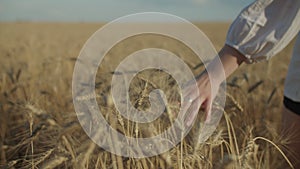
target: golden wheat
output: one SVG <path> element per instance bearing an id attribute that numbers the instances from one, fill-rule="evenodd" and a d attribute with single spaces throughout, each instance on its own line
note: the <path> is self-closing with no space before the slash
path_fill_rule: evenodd
<path id="1" fill-rule="evenodd" d="M 281 120 L 280 116 L 283 82 L 287 66 L 282 65 L 289 60 L 283 57 L 291 54 L 291 45 L 271 61 L 250 66 L 244 66 L 228 79 L 227 100 L 223 118 L 213 135 L 203 144 L 198 144 L 194 138 L 199 130 L 195 126 L 186 138 L 172 149 L 158 156 L 140 159 L 126 158 L 109 153 L 92 142 L 82 129 L 78 121 L 73 107 L 71 85 L 73 68 L 78 53 L 89 36 L 102 25 L 96 24 L 31 23 L 0 23 L 0 57 L 1 61 L 0 74 L 0 166 L 6 168 L 126 168 L 201 168 L 205 169 L 214 168 L 280 168 L 287 163 L 292 169 L 292 165 L 281 147 L 287 144 L 289 136 L 280 139 L 277 128 Z M 192 51 L 180 43 L 169 38 L 151 35 L 133 37 L 117 44 L 109 51 L 97 73 L 96 80 L 96 94 L 76 98 L 80 101 L 87 99 L 96 98 L 101 112 L 111 126 L 123 134 L 132 137 L 149 137 L 161 133 L 174 122 L 180 107 L 180 100 L 179 89 L 172 77 L 165 73 L 154 70 L 146 70 L 137 75 L 131 83 L 130 89 L 131 93 L 130 99 L 137 109 L 144 110 L 149 108 L 149 91 L 160 88 L 165 92 L 166 98 L 165 103 L 166 109 L 162 117 L 147 125 L 135 123 L 129 120 L 124 119 L 114 106 L 109 85 L 115 68 L 125 56 L 137 50 L 149 47 L 163 48 L 181 56 L 188 57 L 185 60 L 195 74 L 200 73 L 203 66 Z M 197 25 L 207 34 L 218 50 L 222 47 L 228 26 L 226 23 L 206 23 Z M 78 115 L 84 115 L 84 111 Z"/>

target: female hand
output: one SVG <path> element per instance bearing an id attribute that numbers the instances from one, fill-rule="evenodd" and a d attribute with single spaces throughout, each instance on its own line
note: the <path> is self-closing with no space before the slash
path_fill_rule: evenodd
<path id="1" fill-rule="evenodd" d="M 205 122 L 209 122 L 211 118 L 211 112 L 212 102 L 216 95 L 219 88 L 219 84 L 215 82 L 213 86 L 210 82 L 214 80 L 210 80 L 209 75 L 205 70 L 204 72 L 197 76 L 196 79 L 196 83 L 197 89 L 196 89 L 191 85 L 187 85 L 186 90 L 186 96 L 184 96 L 183 111 L 183 112 L 187 112 L 185 114 L 184 120 L 186 125 L 190 127 L 197 115 L 199 107 L 203 110 L 206 114 Z M 215 90 L 217 91 L 211 91 L 213 90 L 211 89 Z M 197 91 L 198 88 L 199 94 Z"/>
<path id="2" fill-rule="evenodd" d="M 219 53 L 219 55 L 215 57 L 207 67 L 206 70 L 196 77 L 196 84 L 197 90 L 190 82 L 184 90 L 185 90 L 186 95 L 182 97 L 184 98 L 182 109 L 185 113 L 183 118 L 186 125 L 191 126 L 198 112 L 199 107 L 205 111 L 206 115 L 205 123 L 211 121 L 211 109 L 213 101 L 217 94 L 221 83 L 231 74 L 238 68 L 240 64 L 246 60 L 245 56 L 244 56 L 235 49 L 227 45 L 225 45 Z M 197 91 L 198 88 L 199 94 Z"/>

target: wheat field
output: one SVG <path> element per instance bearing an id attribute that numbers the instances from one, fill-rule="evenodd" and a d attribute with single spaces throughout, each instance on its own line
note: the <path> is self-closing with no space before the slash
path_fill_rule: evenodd
<path id="1" fill-rule="evenodd" d="M 0 23 L 0 144 L 0 168 L 111 168 L 115 169 L 132 168 L 158 169 L 177 168 L 201 168 L 205 169 L 214 168 L 250 168 L 273 169 L 289 166 L 286 145 L 292 137 L 293 133 L 288 136 L 280 136 L 283 85 L 292 49 L 292 43 L 270 61 L 249 65 L 244 65 L 227 80 L 227 96 L 224 114 L 217 129 L 205 143 L 199 145 L 192 140 L 193 134 L 197 134 L 197 130 L 192 130 L 190 134 L 174 148 L 164 154 L 147 158 L 126 158 L 112 154 L 97 146 L 85 133 L 79 123 L 73 106 L 72 95 L 72 77 L 74 65 L 81 49 L 86 41 L 103 24 L 91 23 Z M 130 86 L 131 94 L 130 99 L 139 110 L 149 107 L 149 92 L 156 88 L 162 88 L 166 93 L 168 100 L 173 104 L 169 105 L 166 115 L 150 125 L 137 124 L 127 120 L 120 116 L 112 104 L 109 86 L 113 70 L 124 57 L 137 50 L 149 47 L 163 48 L 185 58 L 194 74 L 199 74 L 202 70 L 195 67 L 197 62 L 192 52 L 174 40 L 153 35 L 146 35 L 134 37 L 118 44 L 104 57 L 104 63 L 98 70 L 96 78 L 96 91 L 99 95 L 97 99 L 100 109 L 113 127 L 124 134 L 134 137 L 147 137 L 160 132 L 171 124 L 174 114 L 180 107 L 176 103 L 180 97 L 177 91 L 178 87 L 173 79 L 168 74 L 154 70 L 147 70 L 140 73 L 135 77 Z M 202 23 L 197 25 L 209 38 L 218 51 L 223 45 L 229 23 Z"/>

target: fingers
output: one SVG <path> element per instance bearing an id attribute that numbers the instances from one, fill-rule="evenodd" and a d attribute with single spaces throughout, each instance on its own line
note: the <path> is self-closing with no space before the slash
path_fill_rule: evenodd
<path id="1" fill-rule="evenodd" d="M 205 123 L 209 123 L 211 122 L 212 114 L 212 109 L 211 111 L 212 106 L 212 102 L 210 98 L 204 101 L 200 97 L 196 99 L 187 110 L 186 113 L 185 119 L 185 123 L 188 127 L 191 126 L 194 121 L 195 120 L 199 110 L 199 106 L 198 108 L 197 105 L 201 105 L 201 110 L 202 108 L 205 112 Z"/>
<path id="2" fill-rule="evenodd" d="M 181 106 L 181 110 L 182 114 L 181 113 L 181 117 L 184 121 L 185 117 L 189 114 L 186 113 L 189 109 L 193 103 L 193 102 L 199 98 L 198 89 L 197 85 L 196 84 L 192 84 L 190 81 L 189 83 L 183 90 L 183 94 L 182 98 L 183 98 Z"/>
<path id="3" fill-rule="evenodd" d="M 190 96 L 185 97 L 183 100 L 181 107 L 181 109 L 184 114 L 181 115 L 186 115 L 186 113 L 193 104 L 196 104 L 194 103 L 197 99 L 201 99 L 197 96 L 190 95 Z"/>
<path id="4" fill-rule="evenodd" d="M 212 105 L 212 101 L 213 100 L 210 99 L 206 100 L 204 108 L 203 106 L 204 109 L 206 114 L 205 123 L 209 123 L 211 120 L 212 110 L 211 112 Z"/>
<path id="5" fill-rule="evenodd" d="M 183 121 L 188 127 L 192 125 L 197 116 L 197 114 L 200 108 L 204 109 L 206 117 L 205 119 L 205 123 L 207 123 L 211 121 L 211 110 L 212 104 L 211 87 L 209 81 L 202 80 L 198 79 L 196 83 L 196 81 L 189 81 L 183 90 L 183 99 L 181 107 L 181 118 Z"/>
<path id="6" fill-rule="evenodd" d="M 199 96 L 196 100 L 194 100 L 190 107 L 188 109 L 186 113 L 186 117 L 184 119 L 185 123 L 188 127 L 192 125 L 197 116 L 200 106 L 201 101 Z"/>

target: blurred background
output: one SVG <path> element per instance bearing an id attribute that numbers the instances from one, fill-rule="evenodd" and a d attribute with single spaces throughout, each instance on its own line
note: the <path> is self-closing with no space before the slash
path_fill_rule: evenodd
<path id="1" fill-rule="evenodd" d="M 107 22 L 122 16 L 134 13 L 143 12 L 161 12 L 173 14 L 191 21 L 197 22 L 204 21 L 228 21 L 233 20 L 240 10 L 254 0 L 150 0 L 91 0 L 87 1 L 79 0 L 28 0 L 24 1 L 16 0 L 0 0 L 0 21 L 54 21 L 63 22 Z"/>
<path id="2" fill-rule="evenodd" d="M 173 168 L 202 168 L 206 169 L 217 168 L 255 168 L 270 169 L 281 168 L 288 163 L 283 152 L 292 135 L 283 137 L 279 135 L 279 127 L 281 123 L 281 116 L 283 85 L 294 41 L 270 61 L 249 65 L 244 64 L 232 75 L 227 79 L 226 104 L 224 114 L 217 129 L 205 143 L 199 144 L 192 139 L 199 133 L 197 127 L 192 129 L 191 133 L 180 143 L 168 152 L 154 157 L 137 159 L 118 156 L 110 153 L 98 146 L 86 135 L 78 121 L 74 108 L 72 96 L 72 81 L 73 69 L 80 51 L 89 37 L 106 23 L 125 15 L 140 12 L 161 12 L 173 14 L 191 21 L 205 33 L 213 44 L 217 51 L 221 49 L 224 44 L 226 33 L 231 22 L 246 5 L 250 4 L 253 0 L 87 0 L 0 0 L 0 168 L 111 168 L 115 169 L 130 168 L 158 168 L 162 169 Z M 171 38 L 157 35 L 146 34 L 129 38 L 116 44 L 105 56 L 103 63 L 98 70 L 96 78 L 96 98 L 101 111 L 113 128 L 126 135 L 133 137 L 147 137 L 159 133 L 172 124 L 174 116 L 180 107 L 177 102 L 180 100 L 178 88 L 174 80 L 169 74 L 155 70 L 148 70 L 140 72 L 133 80 L 130 87 L 131 93 L 130 98 L 137 108 L 143 110 L 149 107 L 149 92 L 159 87 L 164 89 L 168 99 L 168 108 L 162 117 L 150 124 L 140 124 L 127 120 L 116 111 L 110 95 L 110 84 L 114 68 L 127 56 L 135 51 L 151 47 L 165 49 L 172 52 L 182 58 L 190 58 L 185 60 L 195 75 L 200 73 L 203 68 L 194 52 L 182 43 Z"/>

